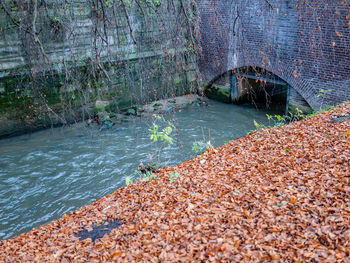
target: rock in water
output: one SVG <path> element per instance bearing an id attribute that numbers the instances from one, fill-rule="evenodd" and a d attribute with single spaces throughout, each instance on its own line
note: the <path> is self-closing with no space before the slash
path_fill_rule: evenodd
<path id="1" fill-rule="evenodd" d="M 146 174 L 148 172 L 154 172 L 158 169 L 156 169 L 150 165 L 149 164 L 145 165 L 142 163 L 140 163 L 138 169 L 141 173 Z"/>
<path id="2" fill-rule="evenodd" d="M 105 129 L 110 129 L 114 124 L 114 122 L 109 119 L 107 119 L 107 121 L 106 119 L 100 129 L 100 131 L 107 130 Z"/>
<path id="3" fill-rule="evenodd" d="M 97 100 L 95 103 L 95 109 L 96 107 L 97 111 L 101 112 L 106 110 L 104 109 L 111 103 L 108 101 L 103 101 Z"/>

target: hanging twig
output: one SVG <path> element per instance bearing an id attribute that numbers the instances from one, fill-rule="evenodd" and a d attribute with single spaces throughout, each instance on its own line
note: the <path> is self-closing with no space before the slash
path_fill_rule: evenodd
<path id="1" fill-rule="evenodd" d="M 106 39 L 105 42 L 107 46 L 107 51 L 109 54 L 110 50 L 110 47 L 108 39 L 107 27 L 106 23 L 107 19 L 107 15 L 106 15 L 103 1 L 100 0 L 101 7 L 102 11 L 102 16 L 103 26 L 104 34 Z"/>
<path id="2" fill-rule="evenodd" d="M 27 26 L 27 28 L 23 28 L 23 26 L 18 23 L 6 6 L 3 1 L 0 1 L 1 7 L 5 12 L 10 19 L 12 23 L 20 29 L 24 30 L 27 33 L 31 35 L 32 35 L 32 33 L 28 28 Z"/>
<path id="3" fill-rule="evenodd" d="M 188 27 L 190 31 L 190 39 L 192 43 L 194 51 L 195 49 L 195 41 L 192 28 L 191 20 L 188 16 L 186 12 L 185 5 L 184 7 L 183 0 L 180 0 L 181 7 L 183 11 L 184 15 L 186 19 L 186 21 L 188 25 Z"/>
<path id="4" fill-rule="evenodd" d="M 122 0 L 121 3 L 122 3 L 123 11 L 124 11 L 127 22 L 129 29 L 130 35 L 132 39 L 134 44 L 136 45 L 137 43 L 135 38 L 134 37 L 133 32 L 130 21 L 129 16 L 127 12 L 126 7 L 124 1 L 125 0 Z"/>
<path id="5" fill-rule="evenodd" d="M 146 14 L 142 6 L 139 2 L 138 0 L 135 0 L 136 3 L 139 7 L 143 16 L 145 23 L 145 27 L 148 28 L 148 23 Z"/>
<path id="6" fill-rule="evenodd" d="M 49 58 L 45 51 L 41 42 L 38 36 L 37 29 L 36 31 L 37 10 L 37 0 L 32 0 L 34 1 L 33 6 L 33 17 L 31 25 L 31 32 L 29 29 L 29 25 L 27 28 L 23 28 L 23 26 L 17 22 L 15 18 L 13 17 L 11 13 L 2 1 L 0 2 L 1 4 L 1 6 L 10 19 L 12 23 L 20 29 L 24 30 L 27 33 L 32 37 L 34 41 L 39 47 L 41 53 L 47 61 L 49 64 Z"/>
<path id="7" fill-rule="evenodd" d="M 269 0 L 265 0 L 265 2 L 269 5 L 272 10 L 273 8 L 273 7 L 271 3 L 270 4 Z"/>

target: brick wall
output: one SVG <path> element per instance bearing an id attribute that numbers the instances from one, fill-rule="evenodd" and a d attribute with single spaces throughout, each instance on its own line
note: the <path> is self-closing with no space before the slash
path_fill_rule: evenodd
<path id="1" fill-rule="evenodd" d="M 293 90 L 290 94 L 299 93 L 298 101 L 302 98 L 315 110 L 327 104 L 335 104 L 350 99 L 350 1 L 346 0 L 329 1 L 325 0 L 316 1 L 286 0 L 256 0 L 236 1 L 218 0 L 212 1 L 199 1 L 201 42 L 202 50 L 199 63 L 202 81 L 208 83 L 225 72 L 247 66 L 254 66 L 266 69 L 278 76 L 289 84 Z M 292 102 L 298 96 L 293 96 L 290 101 Z"/>

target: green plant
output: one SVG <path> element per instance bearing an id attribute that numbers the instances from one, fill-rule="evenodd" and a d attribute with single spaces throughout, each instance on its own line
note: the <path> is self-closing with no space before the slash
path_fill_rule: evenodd
<path id="1" fill-rule="evenodd" d="M 303 119 L 307 116 L 300 110 L 301 109 L 296 108 L 296 112 L 292 113 L 293 112 L 289 112 L 288 115 L 280 116 L 282 115 L 272 115 L 266 114 L 267 117 L 269 121 L 269 127 L 273 126 L 276 127 L 280 127 L 286 124 L 287 123 Z M 254 125 L 255 125 L 257 129 L 264 128 L 266 128 L 266 126 L 258 124 L 254 119 Z"/>
<path id="2" fill-rule="evenodd" d="M 157 177 L 152 171 L 148 171 L 145 173 L 140 172 L 139 170 L 135 170 L 134 173 L 138 181 L 140 178 L 142 181 L 147 182 L 152 180 L 156 180 L 157 178 Z M 134 183 L 135 182 L 131 177 L 127 176 L 125 180 L 127 186 Z"/>
<path id="3" fill-rule="evenodd" d="M 295 113 L 289 112 L 288 115 L 280 116 L 282 115 L 272 115 L 266 114 L 267 117 L 269 121 L 269 125 L 267 126 L 260 124 L 256 121 L 255 120 L 253 121 L 257 131 L 263 128 L 274 127 L 280 127 L 288 123 L 306 118 L 311 115 L 305 115 L 300 109 L 296 108 L 296 112 Z M 251 131 L 246 134 L 249 135 L 255 131 Z M 312 116 L 316 115 L 314 114 L 314 112 Z"/>
<path id="4" fill-rule="evenodd" d="M 210 141 L 199 140 L 201 141 L 196 141 L 193 143 L 192 150 L 196 153 L 194 154 L 198 155 L 204 152 L 208 149 L 212 149 L 214 148 Z"/>
<path id="5" fill-rule="evenodd" d="M 167 143 L 172 144 L 173 140 L 172 136 L 171 138 L 170 136 L 172 132 L 175 127 L 170 121 L 166 121 L 163 116 L 154 114 L 153 117 L 154 120 L 152 124 L 152 128 L 148 129 L 148 130 L 151 134 L 150 138 L 153 142 L 157 142 L 158 140 L 163 141 Z M 159 122 L 164 125 L 164 124 L 168 124 L 165 127 L 161 128 Z"/>
<path id="6" fill-rule="evenodd" d="M 171 135 L 175 126 L 170 121 L 166 121 L 162 115 L 156 115 L 155 113 L 152 117 L 152 122 L 151 126 L 148 130 L 150 134 L 150 140 L 154 143 L 158 143 L 158 149 L 156 153 L 158 157 L 158 164 L 159 162 L 160 154 L 162 150 L 167 144 L 173 144 L 173 139 Z M 152 162 L 152 157 L 154 154 L 149 154 L 150 164 L 146 167 L 151 168 L 147 171 L 143 170 L 135 170 L 134 173 L 136 177 L 141 178 L 141 180 L 145 182 L 157 179 L 156 175 L 151 171 L 157 170 L 162 166 L 157 165 Z M 133 182 L 130 177 L 126 177 L 126 185 L 132 184 Z"/>
<path id="7" fill-rule="evenodd" d="M 266 128 L 266 126 L 262 124 L 257 123 L 254 119 L 253 122 L 257 130 L 261 129 L 262 128 Z"/>
<path id="8" fill-rule="evenodd" d="M 340 105 L 335 105 L 333 106 L 329 106 L 321 110 L 317 111 L 313 111 L 313 112 L 308 114 L 304 116 L 304 119 L 307 119 L 315 116 L 318 115 L 318 114 L 332 109 Z"/>
<path id="9" fill-rule="evenodd" d="M 161 0 L 146 0 L 147 3 L 152 4 L 153 3 L 156 7 L 157 5 L 157 7 L 161 5 Z"/>
<path id="10" fill-rule="evenodd" d="M 255 131 L 251 131 L 247 132 L 246 136 L 252 135 L 251 134 Z"/>
<path id="11" fill-rule="evenodd" d="M 211 142 L 210 137 L 210 128 L 208 131 L 208 139 L 205 135 L 203 128 L 202 129 L 202 140 L 198 140 L 194 142 L 193 141 L 192 150 L 197 155 L 201 154 L 203 153 L 210 149 L 214 149 L 214 147 Z"/>
<path id="12" fill-rule="evenodd" d="M 176 182 L 176 179 L 181 175 L 178 173 L 172 172 L 170 175 L 169 181 L 172 183 Z"/>
<path id="13" fill-rule="evenodd" d="M 149 182 L 147 181 L 155 180 L 157 179 L 156 175 L 152 172 L 150 171 L 148 171 L 144 174 L 142 174 L 142 177 L 141 177 L 144 182 Z"/>
<path id="14" fill-rule="evenodd" d="M 133 184 L 133 179 L 132 181 L 131 177 L 127 176 L 125 180 L 126 182 L 127 187 L 128 185 Z"/>
<path id="15" fill-rule="evenodd" d="M 158 148 L 158 149 L 154 155 L 156 155 L 158 160 L 157 160 L 159 164 L 160 161 L 160 154 L 166 145 L 171 144 L 173 143 L 173 139 L 171 136 L 173 131 L 176 127 L 175 126 L 172 122 L 165 120 L 165 118 L 161 115 L 154 114 L 152 117 L 152 122 L 151 126 L 148 130 L 150 134 L 150 139 L 152 142 L 157 144 Z M 151 156 L 153 155 L 149 155 L 152 164 L 152 160 Z"/>
<path id="16" fill-rule="evenodd" d="M 271 120 L 275 123 L 271 126 L 277 127 L 280 127 L 284 125 L 286 123 L 287 119 L 288 116 L 274 115 L 274 116 L 266 114 L 267 118 L 268 116 L 269 124 L 269 128 L 271 125 Z M 261 125 L 260 127 L 265 128 L 266 128 L 265 126 Z M 256 124 L 257 123 L 254 123 L 257 128 L 259 129 L 259 127 L 258 128 Z"/>

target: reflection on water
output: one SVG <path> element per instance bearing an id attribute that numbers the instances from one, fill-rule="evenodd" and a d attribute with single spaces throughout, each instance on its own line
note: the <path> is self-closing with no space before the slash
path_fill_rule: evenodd
<path id="1" fill-rule="evenodd" d="M 97 128 L 86 127 L 82 124 L 73 127 L 57 128 L 11 138 L 0 140 L 0 239 L 6 239 L 47 223 L 65 214 L 104 196 L 125 185 L 125 176 L 132 175 L 140 162 L 148 162 L 148 155 L 156 151 L 155 145 L 150 142 L 148 130 L 150 120 L 135 119 L 121 126 L 114 126 L 112 129 L 100 132 Z M 208 140 L 210 132 L 210 140 L 214 146 L 219 146 L 232 139 L 243 136 L 249 131 L 254 129 L 253 120 L 262 123 L 266 123 L 267 119 L 265 115 L 268 111 L 258 111 L 250 106 L 241 106 L 229 105 L 211 101 L 209 107 L 204 106 L 198 107 L 192 106 L 180 112 L 168 114 L 167 118 L 172 119 L 178 130 L 174 136 L 175 142 L 163 150 L 161 156 L 161 163 L 169 165 L 174 165 L 182 162 L 194 156 L 192 149 L 192 142 L 203 139 L 203 131 Z"/>

